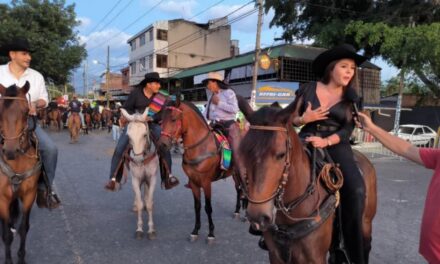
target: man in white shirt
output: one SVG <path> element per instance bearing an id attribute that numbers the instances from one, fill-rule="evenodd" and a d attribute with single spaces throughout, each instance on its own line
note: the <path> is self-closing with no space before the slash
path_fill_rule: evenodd
<path id="1" fill-rule="evenodd" d="M 41 108 L 46 107 L 48 100 L 48 95 L 43 76 L 38 72 L 30 68 L 31 56 L 31 50 L 27 39 L 19 38 L 14 38 L 9 44 L 3 45 L 0 49 L 0 55 L 7 56 L 10 58 L 10 62 L 4 65 L 0 65 L 0 82 L 3 86 L 8 87 L 14 84 L 21 88 L 27 80 L 30 84 L 30 88 L 27 97 L 31 105 L 29 115 L 36 115 L 36 108 Z M 36 126 L 35 132 L 39 142 L 38 149 L 41 155 L 43 164 L 49 181 L 49 185 L 51 185 L 55 176 L 56 165 L 57 165 L 58 150 L 55 144 L 45 131 L 38 126 Z M 59 206 L 59 202 L 57 198 L 53 199 L 51 203 L 47 204 L 48 190 L 44 182 L 40 181 L 37 194 L 37 205 L 41 208 L 55 208 Z M 52 192 L 49 198 L 57 197 Z"/>

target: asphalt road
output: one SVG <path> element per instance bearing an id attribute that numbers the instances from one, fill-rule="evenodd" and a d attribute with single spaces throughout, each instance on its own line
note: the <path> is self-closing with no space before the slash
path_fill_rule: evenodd
<path id="1" fill-rule="evenodd" d="M 31 226 L 28 237 L 26 258 L 29 264 L 63 264 L 104 263 L 108 264 L 155 263 L 165 264 L 188 263 L 268 263 L 267 253 L 259 249 L 257 245 L 258 238 L 248 234 L 248 224 L 232 218 L 235 196 L 232 179 L 213 183 L 213 212 L 216 240 L 210 247 L 205 241 L 208 231 L 206 216 L 202 208 L 202 225 L 198 242 L 190 243 L 188 238 L 194 224 L 193 201 L 191 191 L 182 186 L 187 180 L 181 169 L 181 158 L 177 153 L 173 157 L 173 170 L 182 182 L 179 186 L 171 190 L 162 190 L 158 185 L 154 197 L 154 218 L 157 234 L 157 240 L 135 240 L 134 235 L 136 228 L 136 215 L 132 212 L 133 196 L 130 183 L 125 184 L 120 192 L 107 192 L 103 187 L 108 178 L 110 160 L 115 144 L 107 132 L 95 132 L 81 136 L 78 144 L 69 144 L 68 132 L 50 132 L 59 148 L 59 157 L 55 188 L 63 202 L 61 207 L 51 211 L 34 207 L 31 216 Z M 370 257 L 370 263 L 426 263 L 418 253 L 418 242 L 421 218 L 426 191 L 432 172 L 410 162 L 384 156 L 375 155 L 372 159 L 378 174 L 378 209 L 374 222 L 373 247 Z M 15 261 L 19 238 L 14 239 L 14 249 L 13 256 Z M 4 258 L 3 245 L 0 241 L 0 260 Z"/>

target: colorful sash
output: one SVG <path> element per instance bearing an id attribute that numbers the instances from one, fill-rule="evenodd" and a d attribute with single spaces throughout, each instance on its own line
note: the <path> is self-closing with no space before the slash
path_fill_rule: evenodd
<path id="1" fill-rule="evenodd" d="M 220 166 L 222 170 L 227 170 L 229 169 L 231 165 L 232 155 L 232 151 L 229 143 L 226 137 L 222 134 L 215 131 L 214 133 L 216 137 L 216 138 L 220 144 L 221 150 L 221 157 Z"/>
<path id="2" fill-rule="evenodd" d="M 169 95 L 166 91 L 162 90 L 161 90 L 156 94 L 155 94 L 149 106 L 148 116 L 150 116 L 150 117 L 154 115 L 160 111 L 165 103 Z"/>

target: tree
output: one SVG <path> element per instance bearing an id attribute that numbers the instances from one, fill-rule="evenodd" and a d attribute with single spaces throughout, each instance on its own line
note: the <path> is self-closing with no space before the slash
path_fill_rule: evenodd
<path id="1" fill-rule="evenodd" d="M 7 43 L 12 37 L 24 37 L 28 39 L 32 47 L 35 51 L 32 54 L 32 67 L 42 73 L 45 78 L 52 80 L 54 84 L 64 84 L 69 81 L 71 71 L 80 65 L 82 60 L 86 57 L 86 51 L 84 45 L 79 44 L 78 32 L 74 31 L 74 27 L 79 23 L 76 19 L 76 14 L 74 10 L 75 5 L 66 5 L 64 0 L 13 0 L 10 5 L 0 4 L 0 45 Z M 2 62 L 7 61 L 7 58 L 3 58 Z"/>
<path id="2" fill-rule="evenodd" d="M 301 40 L 314 40 L 314 44 L 324 47 L 331 47 L 342 42 L 353 44 L 358 50 L 363 49 L 366 56 L 371 58 L 377 56 L 382 56 L 391 64 L 408 72 L 415 73 L 434 95 L 440 96 L 440 67 L 439 56 L 440 47 L 438 38 L 439 34 L 437 22 L 440 22 L 440 1 L 398 0 L 342 0 L 338 1 L 316 0 L 301 1 L 295 0 L 267 0 L 265 4 L 266 13 L 273 7 L 275 14 L 269 26 L 279 26 L 284 29 L 283 38 L 287 41 L 291 41 L 295 38 Z"/>

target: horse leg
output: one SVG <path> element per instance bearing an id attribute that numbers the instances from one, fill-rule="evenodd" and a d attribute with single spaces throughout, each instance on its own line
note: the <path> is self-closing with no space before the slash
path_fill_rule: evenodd
<path id="1" fill-rule="evenodd" d="M 30 214 L 30 209 L 28 212 L 24 212 L 23 214 L 21 223 L 18 232 L 20 236 L 20 244 L 18 252 L 18 264 L 26 264 L 25 260 L 26 248 L 25 250 L 27 234 L 30 226 L 29 222 Z"/>
<path id="2" fill-rule="evenodd" d="M 205 211 L 207 215 L 209 224 L 209 233 L 207 238 L 207 242 L 208 244 L 212 244 L 213 243 L 215 238 L 214 231 L 215 227 L 212 218 L 212 213 L 211 194 L 211 182 L 210 182 L 206 184 L 205 185 L 203 189 L 205 197 Z"/>
<path id="3" fill-rule="evenodd" d="M 191 188 L 192 188 L 194 203 L 195 217 L 195 225 L 193 230 L 191 233 L 190 237 L 190 241 L 193 242 L 197 240 L 198 238 L 198 233 L 201 226 L 200 214 L 201 208 L 201 192 L 199 187 L 194 186 L 194 184 L 191 184 Z"/>
<path id="4" fill-rule="evenodd" d="M 3 217 L 2 220 L 2 238 L 4 243 L 5 249 L 5 264 L 12 264 L 11 247 L 11 246 L 13 239 L 13 234 L 11 230 L 10 229 L 10 225 L 8 217 Z"/>
<path id="5" fill-rule="evenodd" d="M 235 172 L 232 176 L 234 180 L 235 184 L 236 196 L 236 202 L 235 211 L 233 217 L 235 219 L 240 219 L 240 211 L 241 207 L 242 191 L 240 186 L 237 182 L 237 181 L 236 177 L 240 177 Z"/>
<path id="6" fill-rule="evenodd" d="M 148 185 L 146 185 L 146 189 L 144 193 L 144 198 L 148 215 L 148 230 L 147 235 L 149 240 L 153 240 L 156 239 L 156 233 L 154 225 L 153 216 L 153 204 L 154 206 L 153 200 L 153 196 L 155 188 L 156 182 L 156 180 L 155 173 L 149 176 L 150 180 Z"/>
<path id="7" fill-rule="evenodd" d="M 142 217 L 143 205 L 141 197 L 141 191 L 142 185 L 138 177 L 133 175 L 138 175 L 136 171 L 131 168 L 132 170 L 132 184 L 133 190 L 135 194 L 135 200 L 137 215 L 137 227 L 135 235 L 136 239 L 142 239 L 143 237 L 143 224 Z"/>

